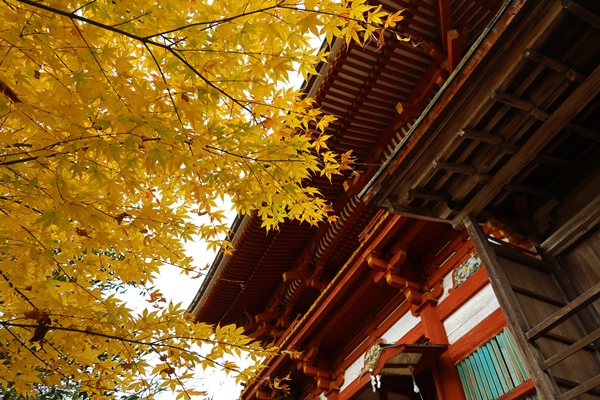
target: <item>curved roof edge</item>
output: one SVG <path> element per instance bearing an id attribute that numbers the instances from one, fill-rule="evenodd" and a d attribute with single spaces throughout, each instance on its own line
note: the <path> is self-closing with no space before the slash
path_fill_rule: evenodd
<path id="1" fill-rule="evenodd" d="M 200 309 L 201 309 L 217 278 L 229 259 L 229 255 L 220 249 L 207 274 L 199 290 L 189 306 L 188 307 L 187 312 L 197 315 Z M 238 214 L 232 224 L 230 232 L 233 237 L 231 240 L 232 245 L 235 246 L 252 217 L 251 215 L 246 215 L 242 216 Z"/>
<path id="2" fill-rule="evenodd" d="M 223 250 L 219 250 L 199 290 L 188 307 L 187 312 L 197 315 L 202 307 L 215 284 L 217 278 L 227 263 L 229 256 Z M 333 44 L 329 45 L 324 40 L 320 49 L 325 49 L 330 46 L 330 53 L 327 58 L 327 62 L 321 62 L 317 68 L 320 74 L 311 76 L 302 84 L 302 89 L 306 94 L 307 97 L 313 97 L 316 93 L 321 85 L 337 55 L 343 47 L 344 40 L 334 39 Z M 231 230 L 233 234 L 232 242 L 235 252 L 235 245 L 243 233 L 252 216 L 250 215 L 237 215 L 232 225 Z"/>

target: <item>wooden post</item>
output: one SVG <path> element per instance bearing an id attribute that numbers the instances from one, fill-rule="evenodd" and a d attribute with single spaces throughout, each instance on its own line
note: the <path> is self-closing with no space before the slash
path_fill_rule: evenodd
<path id="1" fill-rule="evenodd" d="M 538 396 L 543 400 L 554 400 L 559 392 L 553 379 L 541 369 L 540 362 L 543 359 L 538 349 L 533 346 L 525 339 L 524 332 L 529 330 L 530 328 L 498 259 L 486 236 L 475 218 L 471 215 L 467 215 L 463 221 L 488 276 L 499 303 L 511 330 L 515 338 L 516 344 L 522 354 L 526 368 L 536 387 Z"/>
<path id="2" fill-rule="evenodd" d="M 437 30 L 438 35 L 442 43 L 445 52 L 448 53 L 448 43 L 447 32 L 452 29 L 452 18 L 451 14 L 452 12 L 451 7 L 450 0 L 438 0 L 434 1 Z"/>
<path id="3" fill-rule="evenodd" d="M 447 350 L 435 362 L 433 370 L 434 376 L 439 397 L 442 400 L 462 400 L 466 399 L 460 376 L 457 369 L 453 363 Z M 428 302 L 420 311 L 421 321 L 423 329 L 423 333 L 430 339 L 431 343 L 440 344 L 448 344 L 448 338 L 443 323 L 441 322 L 434 305 Z"/>

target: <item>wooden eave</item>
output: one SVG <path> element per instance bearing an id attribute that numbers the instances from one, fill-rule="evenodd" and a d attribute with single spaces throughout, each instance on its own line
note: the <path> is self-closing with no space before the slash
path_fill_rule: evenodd
<path id="1" fill-rule="evenodd" d="M 384 373 L 393 375 L 393 372 L 386 372 L 386 370 L 394 371 L 394 368 L 403 370 L 412 366 L 413 370 L 411 374 L 416 375 L 427 366 L 441 354 L 447 350 L 448 344 L 391 344 L 384 347 L 380 355 L 378 360 L 373 369 L 372 374 L 376 375 Z M 419 354 L 420 358 L 417 363 L 411 363 L 404 360 L 402 356 L 410 354 Z M 410 361 L 409 357 L 406 358 Z"/>
<path id="2" fill-rule="evenodd" d="M 309 361 L 324 366 L 333 374 L 348 367 L 348 360 L 353 361 L 349 356 L 350 352 L 358 352 L 360 356 L 368 349 L 369 341 L 364 339 L 373 333 L 374 327 L 383 326 L 384 322 L 390 323 L 396 320 L 388 320 L 391 314 L 400 312 L 397 317 L 410 310 L 403 293 L 383 282 L 374 282 L 374 271 L 370 269 L 366 260 L 373 251 L 386 255 L 394 243 L 402 242 L 409 248 L 408 259 L 405 263 L 406 269 L 418 273 L 420 266 L 433 262 L 430 254 L 437 254 L 446 244 L 449 238 L 448 234 L 460 235 L 446 224 L 418 221 L 385 213 L 380 215 L 375 226 L 338 273 L 320 294 L 305 314 L 298 319 L 276 345 L 285 350 L 308 350 L 312 348 L 318 349 L 316 359 Z M 265 362 L 268 367 L 264 372 L 264 376 L 282 376 L 295 371 L 304 361 L 291 359 L 287 357 L 276 357 Z M 298 387 L 314 384 L 312 377 L 296 375 L 294 385 Z M 251 398 L 258 387 L 252 383 L 243 394 L 243 398 Z"/>
<path id="3" fill-rule="evenodd" d="M 573 188 L 590 176 L 599 164 L 600 148 L 600 122 L 598 118 L 600 83 L 600 30 L 600 4 L 593 1 L 551 1 L 525 2 L 526 13 L 517 14 L 518 25 L 507 35 L 499 35 L 497 44 L 488 47 L 484 42 L 480 48 L 447 83 L 429 111 L 420 118 L 409 133 L 407 140 L 395 150 L 395 155 L 363 194 L 365 200 L 373 198 L 372 203 L 402 215 L 451 223 L 459 228 L 465 216 L 471 214 L 484 218 L 492 214 L 516 218 L 515 201 L 524 200 L 533 208 L 551 199 L 564 200 Z"/>
<path id="4" fill-rule="evenodd" d="M 354 208 L 334 240 L 328 246 L 322 259 L 314 260 L 315 251 L 328 231 L 330 225 L 324 224 L 317 228 L 290 222 L 282 223 L 280 230 L 266 233 L 255 216 L 245 216 L 247 224 L 239 234 L 239 241 L 232 255 L 225 257 L 209 271 L 210 282 L 197 300 L 197 320 L 210 323 L 229 323 L 248 324 L 250 334 L 259 327 L 252 321 L 256 315 L 274 310 L 285 311 L 290 324 L 298 314 L 304 315 L 321 295 L 321 290 L 311 286 L 304 280 L 286 301 L 290 283 L 283 283 L 282 273 L 296 270 L 307 263 L 312 268 L 316 267 L 313 261 L 318 261 L 323 270 L 320 277 L 325 286 L 336 276 L 362 242 L 365 232 L 380 211 L 361 205 Z M 338 120 L 327 128 L 325 134 L 332 136 L 330 147 L 337 152 L 352 150 L 357 160 L 356 169 L 362 173 L 361 182 L 367 182 L 377 168 L 373 167 L 383 156 L 381 150 L 391 139 L 398 140 L 396 103 L 412 97 L 416 102 L 420 96 L 428 96 L 440 87 L 433 86 L 423 93 L 423 82 L 427 82 L 427 72 L 445 67 L 423 49 L 421 37 L 414 36 L 414 43 L 399 42 L 390 36 L 382 49 L 377 49 L 376 43 L 368 43 L 364 49 L 354 45 L 342 49 L 314 92 L 318 104 L 323 105 L 323 110 L 337 116 Z M 398 29 L 416 32 L 428 29 L 427 38 L 436 38 L 435 48 L 443 49 L 436 23 L 433 1 L 414 1 L 406 4 L 410 8 Z M 342 187 L 345 177 L 334 177 L 332 185 L 325 178 L 315 177 L 312 182 L 334 206 L 337 214 L 341 213 L 355 197 L 354 192 L 346 193 Z M 459 29 L 461 21 L 469 21 L 476 24 L 490 20 L 500 5 L 498 0 L 482 5 L 471 0 L 458 0 L 457 7 L 473 3 L 472 12 L 464 15 L 452 26 Z M 382 292 L 370 287 L 374 296 L 381 295 L 382 307 L 396 294 L 392 291 Z M 384 2 L 386 8 L 393 12 L 403 5 Z M 362 305 L 356 315 L 359 321 L 364 315 Z M 272 332 L 282 334 L 288 329 L 284 326 Z M 347 326 L 354 327 L 358 324 L 348 319 Z M 334 335 L 325 339 L 335 343 Z M 263 341 L 275 338 L 262 336 Z M 266 324 L 275 324 L 274 319 Z"/>

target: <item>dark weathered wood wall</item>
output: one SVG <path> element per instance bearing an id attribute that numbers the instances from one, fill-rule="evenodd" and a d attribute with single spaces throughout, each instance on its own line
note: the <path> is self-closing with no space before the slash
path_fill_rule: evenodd
<path id="1" fill-rule="evenodd" d="M 572 300 L 563 289 L 563 282 L 554 275 L 550 266 L 544 271 L 540 264 L 536 267 L 504 257 L 499 257 L 500 263 L 507 277 L 530 328 L 535 327 L 565 306 Z M 597 353 L 591 345 L 584 348 L 547 369 L 553 377 L 559 389 L 563 393 L 582 383 L 600 375 L 600 361 Z M 548 332 L 536 339 L 535 343 L 544 359 L 548 360 L 586 336 L 590 333 L 586 324 L 582 323 L 583 316 L 578 313 L 573 317 L 567 319 Z M 578 263 L 579 271 L 586 271 L 580 275 L 580 293 L 591 287 L 600 280 L 600 271 L 597 264 L 600 258 L 596 255 L 594 259 L 590 258 L 586 259 L 587 264 L 596 264 L 595 278 L 590 277 L 595 274 L 588 271 L 588 266 L 583 262 Z M 580 395 L 577 399 L 600 399 L 600 391 L 597 393 Z M 593 249 L 588 245 L 585 249 L 589 252 Z M 600 245 L 595 249 L 600 253 Z M 578 254 L 582 253 L 581 249 Z"/>

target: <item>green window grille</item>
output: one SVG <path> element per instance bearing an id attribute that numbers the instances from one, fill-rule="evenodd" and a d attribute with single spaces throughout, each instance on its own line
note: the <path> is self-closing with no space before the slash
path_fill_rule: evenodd
<path id="1" fill-rule="evenodd" d="M 502 332 L 480 347 L 468 357 L 457 365 L 461 380 L 468 400 L 494 400 L 530 379 L 523 365 L 519 352 L 515 347 L 512 335 L 506 327 Z M 536 393 L 522 398 L 528 400 L 538 400 Z"/>

